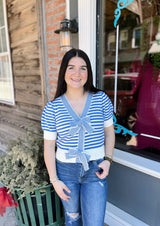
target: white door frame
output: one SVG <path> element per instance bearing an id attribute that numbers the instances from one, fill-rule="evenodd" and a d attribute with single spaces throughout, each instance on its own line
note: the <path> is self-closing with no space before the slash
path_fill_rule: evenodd
<path id="1" fill-rule="evenodd" d="M 96 0 L 78 0 L 78 16 L 79 36 L 79 48 L 86 52 L 90 59 L 93 73 L 93 80 L 94 86 L 96 83 Z"/>

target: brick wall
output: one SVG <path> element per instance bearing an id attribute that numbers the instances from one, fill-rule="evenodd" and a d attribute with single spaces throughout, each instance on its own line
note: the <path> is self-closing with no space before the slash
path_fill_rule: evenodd
<path id="1" fill-rule="evenodd" d="M 64 19 L 66 6 L 65 0 L 45 0 L 45 7 L 46 27 L 46 35 L 47 55 L 47 60 L 48 64 L 47 65 L 48 69 L 47 80 L 49 92 L 49 99 L 53 99 L 56 89 L 59 68 L 61 60 L 64 54 L 65 53 L 60 50 L 60 39 L 59 34 L 54 34 L 54 30 L 58 29 L 60 25 L 60 22 Z"/>

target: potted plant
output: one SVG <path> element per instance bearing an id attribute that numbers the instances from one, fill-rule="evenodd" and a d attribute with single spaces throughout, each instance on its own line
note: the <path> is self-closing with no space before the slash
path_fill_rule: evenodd
<path id="1" fill-rule="evenodd" d="M 18 219 L 21 225 L 33 226 L 44 225 L 50 226 L 48 225 L 63 225 L 64 221 L 62 206 L 58 197 L 49 181 L 47 170 L 45 166 L 43 155 L 43 141 L 42 130 L 37 128 L 33 130 L 33 126 L 26 134 L 26 136 L 22 138 L 18 138 L 9 142 L 6 155 L 1 156 L 0 161 L 0 181 L 12 192 L 14 199 L 20 204 L 16 208 Z"/>

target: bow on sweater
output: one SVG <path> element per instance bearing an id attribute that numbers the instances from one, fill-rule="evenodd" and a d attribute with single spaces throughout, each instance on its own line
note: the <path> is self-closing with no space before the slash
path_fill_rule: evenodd
<path id="1" fill-rule="evenodd" d="M 88 123 L 90 123 L 90 118 L 88 115 L 87 117 L 81 118 L 72 122 L 71 123 L 70 135 L 73 136 L 78 132 L 79 132 L 80 129 L 83 128 L 83 130 L 88 132 L 90 135 L 93 131 L 93 130 L 92 126 Z"/>
<path id="2" fill-rule="evenodd" d="M 87 171 L 89 168 L 88 163 L 90 156 L 86 154 L 79 150 L 69 149 L 68 153 L 66 153 L 66 159 L 75 158 L 76 158 L 76 162 L 78 163 L 82 163 L 83 166 L 85 171 Z"/>
<path id="3" fill-rule="evenodd" d="M 84 132 L 87 131 L 90 135 L 93 131 L 93 129 L 91 125 L 90 124 L 90 118 L 89 116 L 85 116 L 87 117 L 80 118 L 73 121 L 71 123 L 70 135 L 73 136 L 77 133 L 79 133 L 79 135 L 78 148 L 73 149 L 69 149 L 68 153 L 66 153 L 66 158 L 68 159 L 72 158 L 76 158 L 76 162 L 82 163 L 83 166 L 85 171 L 87 171 L 89 169 L 88 162 L 90 158 L 91 157 L 83 152 L 84 140 Z"/>
<path id="4" fill-rule="evenodd" d="M 11 194 L 12 193 L 7 191 L 10 190 L 5 187 L 1 187 L 0 190 L 0 215 L 3 216 L 3 215 L 6 211 L 6 207 L 10 207 L 13 206 L 17 207 L 18 205 L 18 204 L 11 195 Z"/>

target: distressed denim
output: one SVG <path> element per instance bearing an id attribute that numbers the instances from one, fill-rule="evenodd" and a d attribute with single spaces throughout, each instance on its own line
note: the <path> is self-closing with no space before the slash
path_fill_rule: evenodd
<path id="1" fill-rule="evenodd" d="M 67 194 L 72 197 L 67 201 L 62 200 L 65 212 L 65 220 L 66 226 L 103 226 L 104 224 L 105 211 L 106 207 L 107 191 L 107 182 L 106 178 L 102 180 L 96 176 L 95 172 L 101 170 L 98 165 L 103 159 L 92 161 L 89 162 L 89 170 L 85 172 L 83 165 L 80 163 L 64 163 L 57 160 L 57 172 L 59 179 L 63 181 L 69 189 L 70 189 L 71 193 Z"/>

